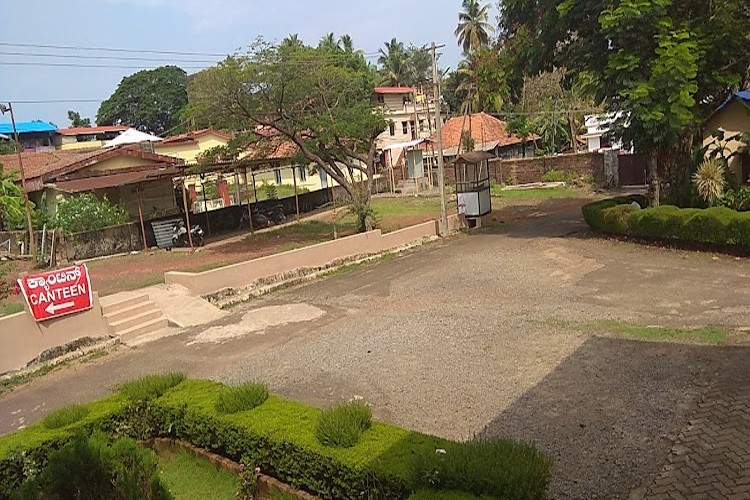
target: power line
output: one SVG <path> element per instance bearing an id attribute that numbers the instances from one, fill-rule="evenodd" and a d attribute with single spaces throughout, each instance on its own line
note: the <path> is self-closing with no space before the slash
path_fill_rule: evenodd
<path id="1" fill-rule="evenodd" d="M 42 104 L 65 103 L 96 103 L 101 102 L 105 99 L 60 99 L 38 100 L 25 100 L 5 99 L 14 104 Z"/>
<path id="2" fill-rule="evenodd" d="M 91 56 L 76 54 L 64 54 L 42 53 L 21 52 L 7 51 L 0 51 L 0 55 L 39 57 L 61 58 L 84 59 L 109 60 L 142 61 L 166 63 L 208 63 L 215 64 L 217 60 L 166 60 L 158 58 L 131 57 L 125 56 L 114 56 L 92 55 Z"/>
<path id="3" fill-rule="evenodd" d="M 139 49 L 118 48 L 100 47 L 71 46 L 65 45 L 35 44 L 0 42 L 0 46 L 15 47 L 38 48 L 42 48 L 58 50 L 76 50 L 89 51 L 112 52 L 137 53 L 165 54 L 169 55 L 200 56 L 226 57 L 228 54 L 200 52 L 164 51 L 159 50 Z"/>
<path id="4" fill-rule="evenodd" d="M 55 63 L 51 62 L 47 63 L 41 62 L 24 62 L 0 61 L 0 65 L 13 66 L 28 66 L 51 67 L 65 67 L 88 68 L 120 69 L 134 69 L 138 70 L 155 69 L 158 67 L 131 66 L 111 65 L 80 64 L 76 63 Z M 183 69 L 199 70 L 205 68 L 205 66 L 179 66 Z"/>

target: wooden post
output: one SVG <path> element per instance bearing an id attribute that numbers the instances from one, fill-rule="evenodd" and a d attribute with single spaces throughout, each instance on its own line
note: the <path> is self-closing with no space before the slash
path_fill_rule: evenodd
<path id="1" fill-rule="evenodd" d="M 300 210 L 298 192 L 296 177 L 295 167 L 293 165 L 292 170 L 293 177 L 296 209 L 296 219 L 299 220 L 300 218 Z"/>
<path id="2" fill-rule="evenodd" d="M 391 184 L 391 188 L 392 194 L 395 194 L 395 178 L 393 162 L 392 159 L 393 151 L 392 149 L 388 151 L 388 155 L 390 167 Z"/>
<path id="3" fill-rule="evenodd" d="M 248 184 L 247 171 L 247 167 L 243 167 L 243 174 L 245 189 L 245 196 L 247 200 L 247 209 L 248 213 L 250 230 L 251 234 L 254 232 L 252 217 L 252 207 L 249 198 Z"/>
<path id="4" fill-rule="evenodd" d="M 208 236 L 211 236 L 211 230 L 208 212 L 207 204 L 207 200 L 206 196 L 204 178 L 205 180 L 205 174 L 200 174 L 201 183 L 203 199 L 204 203 L 204 211 L 207 228 Z"/>
<path id="5" fill-rule="evenodd" d="M 189 191 L 187 188 L 186 180 L 186 176 L 183 175 L 183 203 L 185 212 L 189 243 L 190 243 L 191 252 L 194 251 L 194 246 L 191 232 L 190 215 L 189 217 L 190 212 L 188 208 L 188 204 L 187 200 L 189 196 Z"/>
<path id="6" fill-rule="evenodd" d="M 251 172 L 253 189 L 254 196 L 254 200 L 257 206 L 258 201 L 257 198 L 257 191 L 255 179 L 255 174 Z"/>
<path id="7" fill-rule="evenodd" d="M 142 208 L 141 194 L 140 185 L 136 185 L 135 191 L 137 196 L 139 217 L 142 232 L 143 242 L 144 251 L 148 250 L 147 240 L 145 230 L 145 225 L 143 217 Z"/>

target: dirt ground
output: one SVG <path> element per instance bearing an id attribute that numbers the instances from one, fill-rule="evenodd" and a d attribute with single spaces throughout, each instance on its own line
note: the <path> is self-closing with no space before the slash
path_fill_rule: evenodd
<path id="1" fill-rule="evenodd" d="M 99 360 L 52 373 L 10 393 L 0 400 L 0 433 L 9 432 L 38 419 L 56 407 L 105 395 L 122 381 L 155 371 L 182 370 L 192 376 L 231 382 L 253 379 L 266 381 L 274 392 L 323 407 L 359 395 L 373 405 L 374 416 L 403 426 L 460 440 L 477 436 L 509 436 L 534 442 L 555 459 L 551 498 L 625 498 L 660 470 L 679 432 L 687 425 L 698 400 L 717 384 L 744 384 L 738 376 L 726 381 L 726 373 L 747 373 L 750 363 L 747 334 L 750 329 L 750 261 L 728 256 L 663 249 L 590 237 L 580 214 L 581 199 L 524 201 L 497 210 L 495 224 L 477 233 L 439 242 L 376 265 L 362 267 L 238 306 L 226 319 L 133 349 L 122 349 Z M 678 327 L 721 325 L 730 331 L 726 346 L 636 341 L 594 326 L 603 320 Z"/>

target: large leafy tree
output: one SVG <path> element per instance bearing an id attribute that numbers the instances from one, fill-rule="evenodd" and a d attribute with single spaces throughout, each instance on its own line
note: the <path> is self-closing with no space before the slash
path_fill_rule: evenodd
<path id="1" fill-rule="evenodd" d="M 664 172 L 685 165 L 684 153 L 690 149 L 704 120 L 745 78 L 749 61 L 750 5 L 746 0 L 724 0 L 717 2 L 692 0 L 501 0 L 500 38 L 513 51 L 512 68 L 515 83 L 518 74 L 532 74 L 564 65 L 571 73 L 587 83 L 592 95 L 610 111 L 622 111 L 614 132 L 648 156 L 651 204 L 659 204 L 660 177 Z"/>
<path id="2" fill-rule="evenodd" d="M 459 44 L 463 49 L 466 54 L 478 51 L 479 49 L 488 45 L 494 28 L 489 21 L 489 4 L 481 4 L 479 0 L 463 0 L 462 6 L 462 10 L 459 14 L 459 22 L 455 32 Z"/>
<path id="3" fill-rule="evenodd" d="M 92 124 L 90 118 L 82 118 L 79 112 L 71 110 L 69 110 L 67 114 L 68 114 L 68 118 L 70 122 L 70 127 L 88 127 Z"/>
<path id="4" fill-rule="evenodd" d="M 126 124 L 143 131 L 161 135 L 178 125 L 180 120 L 180 112 L 187 103 L 187 76 L 184 70 L 175 66 L 164 66 L 151 70 L 143 70 L 122 79 L 114 93 L 100 105 L 96 118 L 97 125 Z"/>
<path id="5" fill-rule="evenodd" d="M 334 58 L 326 47 L 277 47 L 261 41 L 256 43 L 247 54 L 230 57 L 216 66 L 196 74 L 189 89 L 192 108 L 196 113 L 210 112 L 228 127 L 237 130 L 257 130 L 293 142 L 299 150 L 299 158 L 324 171 L 341 185 L 350 197 L 360 231 L 367 229 L 370 213 L 370 194 L 375 171 L 376 139 L 386 126 L 385 118 L 371 109 L 371 99 L 377 75 L 361 54 L 341 51 Z"/>

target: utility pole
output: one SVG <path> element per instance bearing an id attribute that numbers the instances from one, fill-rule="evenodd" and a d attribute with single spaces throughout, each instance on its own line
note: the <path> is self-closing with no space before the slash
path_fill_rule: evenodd
<path id="1" fill-rule="evenodd" d="M 23 165 L 20 138 L 16 126 L 12 104 L 10 101 L 7 105 L 0 103 L 0 113 L 4 114 L 9 111 L 10 113 L 15 142 L 14 146 L 18 157 L 19 166 L 22 186 L 29 238 L 29 253 L 35 260 L 37 252 L 37 248 L 34 235 L 31 211 L 26 182 L 26 178 Z"/>
<path id="2" fill-rule="evenodd" d="M 442 237 L 448 237 L 447 205 L 446 201 L 443 148 L 442 133 L 441 98 L 440 81 L 437 65 L 437 56 L 436 52 L 438 47 L 433 41 L 431 46 L 433 69 L 434 97 L 436 101 L 436 129 L 438 152 L 438 180 L 441 203 L 441 222 L 440 231 Z"/>

